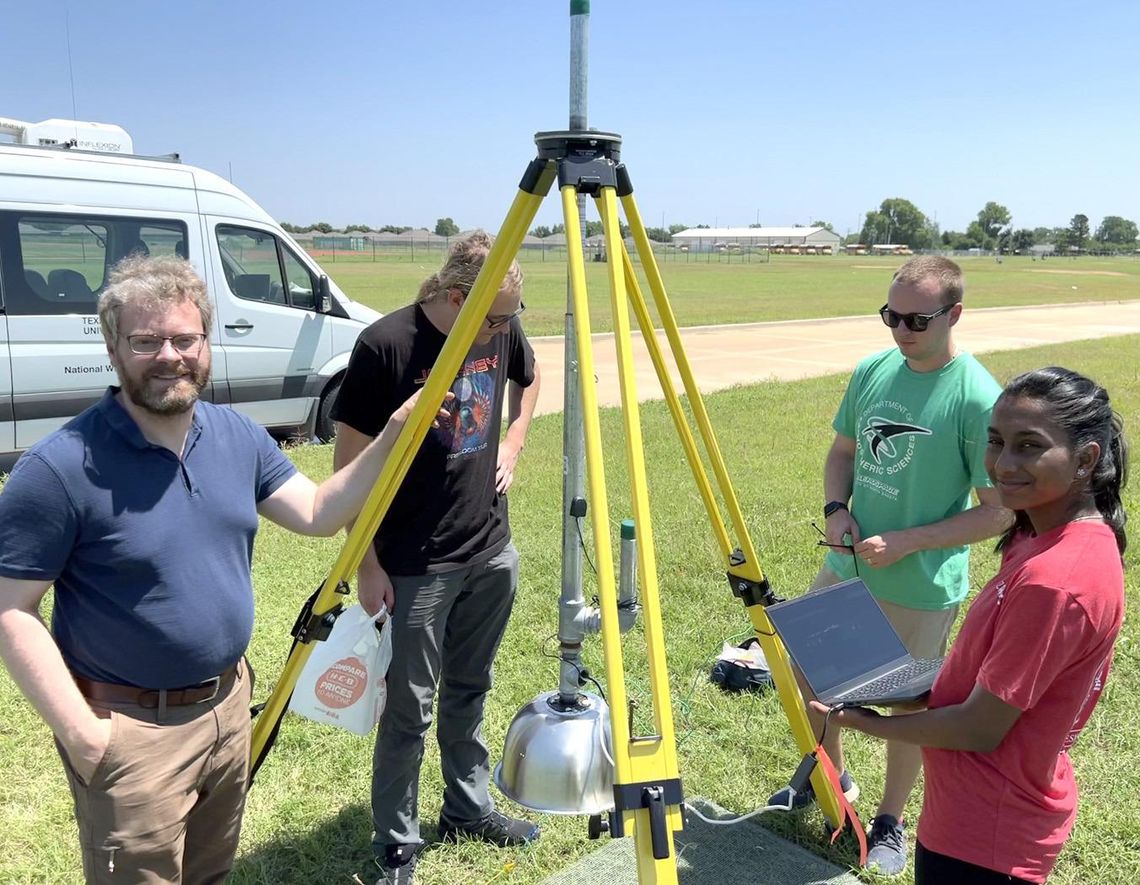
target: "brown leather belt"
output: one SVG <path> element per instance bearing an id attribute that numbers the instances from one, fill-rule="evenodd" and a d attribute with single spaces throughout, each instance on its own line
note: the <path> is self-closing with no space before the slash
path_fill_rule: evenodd
<path id="1" fill-rule="evenodd" d="M 171 706 L 183 706 L 206 702 L 214 699 L 220 693 L 228 689 L 237 673 L 237 664 L 218 676 L 197 684 L 173 689 L 147 689 L 131 686 L 96 681 L 77 676 L 73 677 L 81 693 L 90 700 L 117 703 L 133 703 L 145 709 L 159 709 Z"/>

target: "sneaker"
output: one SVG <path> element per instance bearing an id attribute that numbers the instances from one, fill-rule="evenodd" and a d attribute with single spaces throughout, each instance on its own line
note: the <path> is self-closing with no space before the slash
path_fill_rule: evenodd
<path id="1" fill-rule="evenodd" d="M 904 872 L 907 860 L 907 851 L 904 824 L 892 815 L 882 814 L 873 819 L 868 839 L 868 852 L 867 869 L 876 871 L 881 875 L 892 876 Z"/>
<path id="2" fill-rule="evenodd" d="M 400 843 L 386 845 L 383 859 L 377 858 L 376 862 L 381 871 L 381 875 L 375 885 L 412 885 L 414 878 L 414 872 L 417 863 L 416 844 Z"/>
<path id="3" fill-rule="evenodd" d="M 458 824 L 441 815 L 439 822 L 439 838 L 443 841 L 458 841 L 462 838 L 484 841 L 504 848 L 523 845 L 539 839 L 540 830 L 537 825 L 529 821 L 511 818 L 496 811 L 492 811 L 482 819 L 473 823 Z"/>
<path id="4" fill-rule="evenodd" d="M 802 810 L 808 807 L 817 800 L 810 780 L 805 789 L 796 793 L 792 796 L 792 789 L 789 785 L 769 797 L 767 804 L 775 806 L 787 807 L 791 798 L 791 810 L 796 811 Z M 860 794 L 860 788 L 848 771 L 844 770 L 840 775 L 840 785 L 848 802 L 854 803 Z"/>

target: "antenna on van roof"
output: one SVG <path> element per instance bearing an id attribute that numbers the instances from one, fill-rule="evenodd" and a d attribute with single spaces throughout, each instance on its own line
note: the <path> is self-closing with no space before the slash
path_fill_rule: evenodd
<path id="1" fill-rule="evenodd" d="M 70 37 L 69 14 L 69 10 L 65 10 L 65 26 L 67 49 L 69 72 L 70 84 L 73 109 L 73 118 L 78 118 L 72 58 L 72 53 Z"/>

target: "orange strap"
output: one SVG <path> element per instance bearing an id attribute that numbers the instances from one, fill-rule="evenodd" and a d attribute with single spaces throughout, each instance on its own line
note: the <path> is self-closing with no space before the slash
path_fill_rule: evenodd
<path id="1" fill-rule="evenodd" d="M 860 868 L 865 867 L 867 862 L 868 848 L 865 830 L 855 810 L 844 794 L 839 777 L 834 765 L 822 745 L 818 745 L 815 751 L 817 759 L 833 789 L 844 815 L 845 821 L 850 823 L 856 835 L 860 850 Z M 843 831 L 844 826 L 840 825 L 832 834 L 831 842 L 833 845 Z"/>

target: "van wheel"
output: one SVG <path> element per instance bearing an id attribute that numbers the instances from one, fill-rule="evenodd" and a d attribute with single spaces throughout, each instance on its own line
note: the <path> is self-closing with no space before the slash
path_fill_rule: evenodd
<path id="1" fill-rule="evenodd" d="M 341 386 L 342 378 L 337 378 L 326 390 L 322 397 L 318 411 L 315 433 L 320 442 L 324 443 L 332 441 L 335 436 L 335 423 L 332 418 L 332 410 Z"/>

